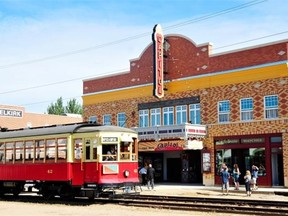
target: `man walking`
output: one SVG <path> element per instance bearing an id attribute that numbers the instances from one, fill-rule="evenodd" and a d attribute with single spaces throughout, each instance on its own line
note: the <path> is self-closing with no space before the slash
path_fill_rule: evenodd
<path id="1" fill-rule="evenodd" d="M 155 170 L 152 166 L 152 164 L 149 164 L 149 166 L 147 170 L 147 184 L 148 190 L 150 190 L 150 186 L 153 191 L 154 189 L 154 182 Z"/>

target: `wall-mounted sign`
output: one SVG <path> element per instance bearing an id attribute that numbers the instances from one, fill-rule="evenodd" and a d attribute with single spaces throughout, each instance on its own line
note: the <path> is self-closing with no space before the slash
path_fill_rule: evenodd
<path id="1" fill-rule="evenodd" d="M 241 143 L 244 143 L 242 144 L 247 143 L 265 143 L 265 138 L 260 138 L 262 137 L 258 138 L 243 138 L 241 139 Z"/>
<path id="2" fill-rule="evenodd" d="M 186 140 L 168 140 L 166 141 L 161 141 L 157 142 L 152 141 L 144 142 L 139 142 L 139 148 L 138 148 L 140 152 L 155 151 L 182 151 L 184 148 Z"/>
<path id="3" fill-rule="evenodd" d="M 17 117 L 22 118 L 23 116 L 23 112 L 18 110 L 2 109 L 0 109 L 0 116 L 15 117 Z"/>
<path id="4" fill-rule="evenodd" d="M 117 174 L 119 173 L 119 169 L 118 164 L 104 164 L 103 167 L 103 174 Z"/>
<path id="5" fill-rule="evenodd" d="M 170 151 L 183 150 L 183 144 L 178 141 L 162 141 L 158 143 L 156 149 L 155 147 L 155 151 Z"/>
<path id="6" fill-rule="evenodd" d="M 118 142 L 118 138 L 116 137 L 102 137 L 102 142 L 105 143 L 113 143 Z"/>
<path id="7" fill-rule="evenodd" d="M 164 95 L 164 84 L 163 65 L 163 49 L 164 37 L 162 29 L 160 25 L 158 24 L 154 26 L 153 31 L 152 37 L 153 43 L 153 49 L 154 57 L 153 55 L 154 67 L 154 84 L 153 95 L 158 98 L 162 98 Z"/>
<path id="8" fill-rule="evenodd" d="M 211 155 L 209 151 L 205 150 L 203 150 L 202 153 L 202 171 L 205 172 L 211 172 Z"/>

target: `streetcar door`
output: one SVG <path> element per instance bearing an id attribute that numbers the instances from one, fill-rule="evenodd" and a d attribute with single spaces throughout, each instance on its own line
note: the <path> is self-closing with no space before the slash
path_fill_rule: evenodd
<path id="1" fill-rule="evenodd" d="M 83 163 L 84 173 L 84 177 L 86 182 L 93 182 L 97 181 L 98 175 L 98 163 L 97 146 L 98 140 L 95 138 L 84 138 L 84 147 L 83 145 L 84 153 L 83 151 L 84 158 Z"/>

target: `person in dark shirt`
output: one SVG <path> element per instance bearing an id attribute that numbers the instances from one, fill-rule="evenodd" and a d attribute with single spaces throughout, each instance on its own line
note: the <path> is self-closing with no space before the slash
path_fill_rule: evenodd
<path id="1" fill-rule="evenodd" d="M 150 186 L 153 191 L 154 189 L 154 182 L 155 170 L 152 166 L 152 164 L 149 164 L 147 171 L 146 178 L 147 176 L 147 184 L 148 190 L 150 190 Z"/>

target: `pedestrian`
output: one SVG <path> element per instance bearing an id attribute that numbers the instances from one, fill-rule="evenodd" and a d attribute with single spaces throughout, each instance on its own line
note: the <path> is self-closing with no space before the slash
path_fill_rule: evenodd
<path id="1" fill-rule="evenodd" d="M 223 195 L 228 195 L 229 193 L 229 183 L 230 175 L 228 171 L 228 167 L 226 165 L 222 167 L 224 169 L 221 172 L 222 187 L 222 191 Z M 226 194 L 224 192 L 225 190 Z"/>
<path id="2" fill-rule="evenodd" d="M 235 190 L 239 190 L 239 178 L 240 174 L 241 174 L 239 169 L 238 164 L 234 164 L 233 169 L 233 181 L 234 179 Z"/>
<path id="3" fill-rule="evenodd" d="M 147 184 L 147 179 L 146 174 L 147 176 L 147 170 L 145 166 L 143 166 L 139 171 L 139 173 L 141 177 L 141 183 L 143 186 Z"/>
<path id="4" fill-rule="evenodd" d="M 258 174 L 259 168 L 257 166 L 253 165 L 252 166 L 252 190 L 257 190 L 258 188 L 257 184 Z"/>
<path id="5" fill-rule="evenodd" d="M 154 184 L 155 170 L 152 166 L 152 164 L 149 164 L 147 171 L 147 184 L 148 190 L 150 190 L 150 186 L 153 191 L 154 189 Z"/>
<path id="6" fill-rule="evenodd" d="M 251 196 L 251 184 L 250 186 L 251 182 L 251 174 L 249 170 L 247 170 L 244 177 L 245 183 L 245 188 L 247 196 Z"/>

